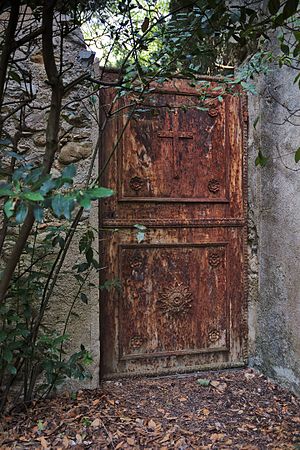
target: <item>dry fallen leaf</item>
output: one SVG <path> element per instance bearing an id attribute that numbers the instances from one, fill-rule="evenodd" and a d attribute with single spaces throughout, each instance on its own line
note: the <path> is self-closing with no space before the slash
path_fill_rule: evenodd
<path id="1" fill-rule="evenodd" d="M 170 434 L 166 434 L 159 442 L 159 443 L 163 443 L 169 441 L 170 439 Z"/>
<path id="2" fill-rule="evenodd" d="M 227 384 L 225 383 L 220 383 L 220 385 L 216 388 L 218 392 L 223 393 L 224 393 L 227 387 Z"/>
<path id="3" fill-rule="evenodd" d="M 101 420 L 98 418 L 96 418 L 91 424 L 92 427 L 95 428 L 100 427 L 101 425 Z"/>
<path id="4" fill-rule="evenodd" d="M 69 446 L 69 440 L 66 435 L 65 437 L 64 435 L 63 442 L 63 446 L 64 448 L 68 448 Z"/>
<path id="5" fill-rule="evenodd" d="M 85 391 L 82 395 L 82 400 L 59 396 L 50 400 L 35 403 L 26 413 L 19 413 L 2 425 L 4 434 L 0 438 L 0 448 L 10 450 L 16 448 L 48 450 L 52 449 L 65 450 L 84 447 L 93 449 L 112 448 L 119 450 L 142 448 L 162 450 L 192 448 L 206 450 L 240 448 L 244 450 L 258 450 L 257 444 L 263 449 L 268 448 L 271 442 L 273 448 L 295 450 L 295 444 L 299 439 L 299 400 L 267 380 L 254 374 L 252 378 L 245 376 L 245 371 L 215 373 L 212 381 L 204 377 L 204 383 L 209 387 L 198 385 L 195 377 L 163 379 L 124 382 L 122 386 L 111 384 L 109 394 L 105 390 Z M 47 434 L 36 428 L 39 420 L 43 425 L 48 422 Z M 84 426 L 83 416 L 90 425 Z M 107 398 L 116 399 L 114 405 Z"/>
<path id="6" fill-rule="evenodd" d="M 42 437 L 38 439 L 40 442 L 43 449 L 45 449 L 45 450 L 49 448 L 49 445 L 47 441 L 44 437 Z"/>
<path id="7" fill-rule="evenodd" d="M 155 430 L 156 426 L 157 426 L 155 422 L 151 419 L 150 419 L 148 423 L 148 428 L 152 430 Z"/>
<path id="8" fill-rule="evenodd" d="M 127 444 L 131 445 L 131 446 L 135 445 L 135 439 L 131 437 L 128 437 L 127 440 Z"/>
<path id="9" fill-rule="evenodd" d="M 255 376 L 255 374 L 246 372 L 244 375 L 247 380 L 253 379 Z"/>
<path id="10" fill-rule="evenodd" d="M 212 440 L 214 442 L 218 441 L 224 438 L 225 434 L 223 433 L 212 433 L 214 434 L 210 435 L 210 440 Z"/>
<path id="11" fill-rule="evenodd" d="M 81 435 L 77 433 L 76 436 L 77 445 L 78 444 L 82 444 L 82 439 Z"/>

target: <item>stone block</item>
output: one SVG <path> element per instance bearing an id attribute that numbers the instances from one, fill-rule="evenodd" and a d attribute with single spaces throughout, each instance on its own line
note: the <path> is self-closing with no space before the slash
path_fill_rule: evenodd
<path id="1" fill-rule="evenodd" d="M 88 158 L 91 155 L 92 151 L 92 144 L 88 142 L 84 143 L 70 142 L 63 146 L 59 155 L 58 160 L 61 164 L 66 165 Z"/>
<path id="2" fill-rule="evenodd" d="M 30 57 L 31 62 L 38 64 L 43 64 L 43 56 L 41 52 L 35 54 Z"/>

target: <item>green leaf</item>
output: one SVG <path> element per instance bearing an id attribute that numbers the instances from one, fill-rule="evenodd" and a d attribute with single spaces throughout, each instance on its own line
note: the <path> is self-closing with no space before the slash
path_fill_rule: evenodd
<path id="1" fill-rule="evenodd" d="M 90 199 L 95 200 L 101 198 L 106 198 L 112 196 L 114 193 L 114 191 L 110 189 L 103 187 L 97 187 L 89 189 L 86 192 Z"/>
<path id="2" fill-rule="evenodd" d="M 287 55 L 289 55 L 290 50 L 288 45 L 284 44 L 283 43 L 280 47 L 282 52 Z"/>
<path id="3" fill-rule="evenodd" d="M 19 224 L 23 223 L 27 216 L 28 212 L 28 207 L 25 203 L 21 203 L 18 207 L 16 213 L 16 222 Z"/>
<path id="4" fill-rule="evenodd" d="M 8 364 L 7 369 L 10 373 L 10 374 L 15 375 L 17 374 L 17 370 L 16 367 L 13 366 L 13 365 L 9 365 Z"/>
<path id="5" fill-rule="evenodd" d="M 135 228 L 140 231 L 145 231 L 147 230 L 146 226 L 145 226 L 141 224 L 134 224 L 134 228 Z"/>
<path id="6" fill-rule="evenodd" d="M 86 196 L 83 196 L 78 199 L 78 201 L 79 205 L 85 209 L 90 209 L 91 207 L 91 202 L 90 198 Z"/>
<path id="7" fill-rule="evenodd" d="M 196 106 L 196 109 L 200 111 L 207 111 L 210 109 L 206 107 Z"/>
<path id="8" fill-rule="evenodd" d="M 282 15 L 283 19 L 286 19 L 291 17 L 296 13 L 298 8 L 299 0 L 287 0 L 287 1 L 283 9 Z"/>
<path id="9" fill-rule="evenodd" d="M 100 265 L 98 261 L 94 258 L 93 258 L 91 262 L 92 266 L 96 269 L 99 269 L 100 267 Z"/>
<path id="10" fill-rule="evenodd" d="M 88 304 L 88 298 L 86 294 L 82 292 L 80 294 L 80 298 L 83 303 Z"/>
<path id="11" fill-rule="evenodd" d="M 13 195 L 14 193 L 9 187 L 9 185 L 2 185 L 2 188 L 0 185 L 0 197 L 9 196 Z"/>
<path id="12" fill-rule="evenodd" d="M 90 265 L 93 259 L 93 251 L 91 247 L 89 247 L 86 252 L 85 254 L 87 262 L 88 262 Z"/>
<path id="13" fill-rule="evenodd" d="M 284 17 L 282 13 L 278 15 L 277 15 L 274 21 L 274 27 L 278 27 L 282 25 L 284 22 Z"/>
<path id="14" fill-rule="evenodd" d="M 3 351 L 3 358 L 6 362 L 10 363 L 13 359 L 13 354 L 11 350 L 7 348 L 4 348 Z"/>
<path id="15" fill-rule="evenodd" d="M 253 95 L 257 95 L 257 93 L 254 85 L 250 83 L 242 81 L 241 84 L 242 87 L 247 91 L 253 94 Z"/>
<path id="16" fill-rule="evenodd" d="M 57 184 L 55 180 L 51 179 L 48 179 L 42 184 L 40 188 L 40 192 L 42 195 L 46 195 L 47 194 L 56 187 Z"/>
<path id="17" fill-rule="evenodd" d="M 21 79 L 20 75 L 16 72 L 12 70 L 10 70 L 9 74 L 9 78 L 13 79 L 15 81 L 20 84 L 21 83 Z"/>
<path id="18" fill-rule="evenodd" d="M 298 82 L 300 82 L 300 73 L 298 73 L 298 74 L 295 78 L 293 82 L 295 84 Z"/>
<path id="19" fill-rule="evenodd" d="M 6 331 L 4 330 L 0 330 L 0 342 L 4 342 L 6 339 L 8 335 Z"/>
<path id="20" fill-rule="evenodd" d="M 39 223 L 41 223 L 43 222 L 44 214 L 43 208 L 42 208 L 39 206 L 35 206 L 33 211 L 35 220 Z"/>
<path id="21" fill-rule="evenodd" d="M 255 130 L 256 128 L 256 127 L 260 118 L 258 115 L 254 121 L 253 126 Z"/>
<path id="22" fill-rule="evenodd" d="M 295 48 L 294 47 L 293 53 L 293 57 L 297 58 L 296 57 L 300 54 L 300 44 L 299 42 Z"/>
<path id="23" fill-rule="evenodd" d="M 203 379 L 199 378 L 201 379 L 197 379 L 197 384 L 198 384 L 204 387 L 209 387 L 211 380 L 207 379 Z"/>
<path id="24" fill-rule="evenodd" d="M 268 8 L 271 14 L 274 15 L 277 13 L 280 8 L 280 0 L 269 0 L 268 4 Z"/>
<path id="25" fill-rule="evenodd" d="M 149 26 L 149 18 L 147 17 L 146 16 L 141 27 L 142 31 L 145 32 L 146 32 Z"/>
<path id="26" fill-rule="evenodd" d="M 44 200 L 44 199 L 43 195 L 39 192 L 26 192 L 22 194 L 22 197 L 27 200 L 35 202 L 36 201 L 40 201 Z"/>
<path id="27" fill-rule="evenodd" d="M 3 139 L 0 139 L 0 146 L 9 146 L 11 143 L 12 145 L 12 143 L 11 139 L 7 138 Z"/>
<path id="28" fill-rule="evenodd" d="M 136 235 L 136 236 L 138 243 L 140 243 L 144 241 L 145 237 L 145 233 L 141 231 L 138 231 Z"/>
<path id="29" fill-rule="evenodd" d="M 85 271 L 89 268 L 89 264 L 86 262 L 82 263 L 77 265 L 77 272 L 80 273 L 81 273 Z"/>
<path id="30" fill-rule="evenodd" d="M 12 174 L 12 178 L 14 181 L 18 181 L 24 179 L 26 177 L 27 173 L 27 168 L 23 166 L 21 166 L 14 170 Z"/>
<path id="31" fill-rule="evenodd" d="M 51 203 L 54 214 L 58 217 L 64 217 L 69 220 L 71 218 L 71 214 L 74 208 L 75 204 L 74 200 L 72 198 L 59 194 L 54 196 Z"/>
<path id="32" fill-rule="evenodd" d="M 300 147 L 296 150 L 295 155 L 295 161 L 297 164 L 300 160 Z"/>
<path id="33" fill-rule="evenodd" d="M 43 168 L 39 167 L 30 171 L 28 175 L 26 176 L 25 181 L 26 183 L 31 184 L 36 183 L 39 179 L 40 181 L 41 175 L 42 177 Z"/>
<path id="34" fill-rule="evenodd" d="M 61 175 L 61 178 L 64 179 L 71 181 L 73 181 L 73 179 L 76 174 L 76 168 L 74 164 L 71 164 L 64 168 L 64 169 Z"/>
<path id="35" fill-rule="evenodd" d="M 8 218 L 12 217 L 14 213 L 14 204 L 13 200 L 9 200 L 5 203 L 4 207 L 4 211 L 7 217 Z"/>
<path id="36" fill-rule="evenodd" d="M 37 427 L 38 427 L 38 431 L 40 432 L 44 430 L 45 428 L 45 426 L 43 422 L 41 421 L 43 420 L 38 420 Z"/>
<path id="37" fill-rule="evenodd" d="M 269 157 L 265 157 L 262 153 L 261 150 L 259 150 L 258 155 L 255 160 L 255 166 L 259 166 L 260 165 L 261 167 L 265 167 L 265 164 L 266 166 L 268 159 L 269 161 Z"/>
<path id="38" fill-rule="evenodd" d="M 56 236 L 52 241 L 52 246 L 54 247 L 58 244 L 61 249 L 64 248 L 65 244 L 65 239 L 61 236 Z"/>

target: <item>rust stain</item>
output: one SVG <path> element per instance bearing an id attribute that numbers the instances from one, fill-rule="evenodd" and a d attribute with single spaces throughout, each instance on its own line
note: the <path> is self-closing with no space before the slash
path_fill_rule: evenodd
<path id="1" fill-rule="evenodd" d="M 101 370 L 104 377 L 156 373 L 167 373 L 219 366 L 226 367 L 243 364 L 245 357 L 246 328 L 245 317 L 245 231 L 246 227 L 245 168 L 243 153 L 245 134 L 243 101 L 239 96 L 225 95 L 221 103 L 217 98 L 219 92 L 213 91 L 215 85 L 212 79 L 205 111 L 199 109 L 199 89 L 194 89 L 184 80 L 177 79 L 166 83 L 146 99 L 144 110 L 130 122 L 123 136 L 117 153 L 108 167 L 103 183 L 116 190 L 118 195 L 101 203 L 101 254 L 106 271 L 102 271 L 103 280 L 117 278 L 121 281 L 122 291 L 101 292 Z M 100 165 L 104 164 L 115 138 L 126 123 L 127 117 L 120 115 L 112 120 L 111 125 L 104 133 Z M 136 222 L 148 226 L 143 242 L 138 244 L 133 226 Z M 115 94 L 108 89 L 102 102 L 107 106 Z M 121 99 L 118 108 L 125 106 L 127 100 Z M 116 228 L 120 230 L 116 233 L 111 231 Z"/>

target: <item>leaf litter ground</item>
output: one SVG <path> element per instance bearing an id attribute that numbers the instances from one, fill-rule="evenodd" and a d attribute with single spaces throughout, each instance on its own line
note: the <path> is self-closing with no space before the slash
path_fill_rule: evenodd
<path id="1" fill-rule="evenodd" d="M 137 449 L 158 449 L 162 450 L 175 449 L 239 449 L 250 450 L 281 449 L 300 449 L 300 399 L 253 371 L 249 369 L 199 373 L 191 375 L 156 378 L 136 379 L 105 382 L 100 389 L 80 391 L 76 394 L 61 394 L 52 399 L 36 402 L 24 412 L 13 412 L 3 420 L 0 447 L 2 449 Z"/>

